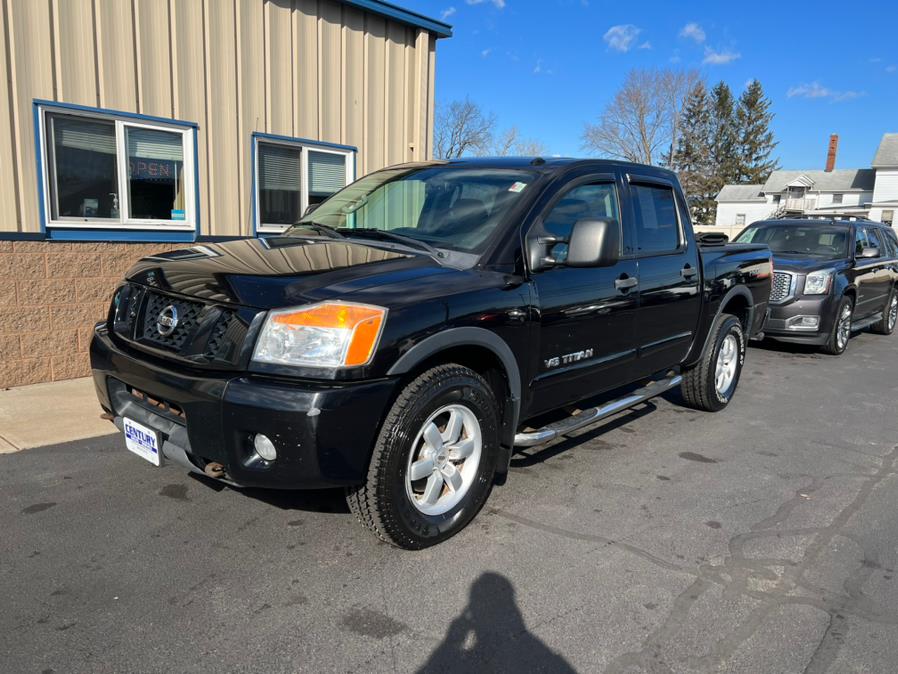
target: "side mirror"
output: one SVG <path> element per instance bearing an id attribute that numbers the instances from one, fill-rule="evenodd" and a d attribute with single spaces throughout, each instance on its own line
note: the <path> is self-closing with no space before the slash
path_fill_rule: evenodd
<path id="1" fill-rule="evenodd" d="M 304 217 L 308 216 L 318 208 L 320 204 L 316 203 L 314 204 L 309 204 L 305 210 L 303 216 Z"/>
<path id="2" fill-rule="evenodd" d="M 576 222 L 572 230 L 568 246 L 567 265 L 573 267 L 605 267 L 614 265 L 619 260 L 620 240 L 620 233 L 618 223 L 613 220 L 581 220 Z"/>
<path id="3" fill-rule="evenodd" d="M 875 258 L 880 256 L 879 247 L 863 247 L 860 257 L 863 258 Z"/>

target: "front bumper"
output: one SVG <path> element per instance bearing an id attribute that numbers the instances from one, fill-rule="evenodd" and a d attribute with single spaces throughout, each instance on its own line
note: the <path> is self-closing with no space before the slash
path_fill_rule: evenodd
<path id="1" fill-rule="evenodd" d="M 824 296 L 800 296 L 781 305 L 771 304 L 764 330 L 765 336 L 779 341 L 815 345 L 822 345 L 828 340 L 833 327 L 838 306 L 831 293 Z M 818 325 L 811 329 L 803 328 L 798 330 L 794 327 L 796 319 L 803 316 L 818 317 Z"/>
<path id="2" fill-rule="evenodd" d="M 99 401 L 121 429 L 121 417 L 128 417 L 159 432 L 163 456 L 199 473 L 212 461 L 225 467 L 224 480 L 238 486 L 295 489 L 352 485 L 364 482 L 376 436 L 397 382 L 391 379 L 337 385 L 262 377 L 256 375 L 198 371 L 188 371 L 133 352 L 110 337 L 104 323 L 96 327 L 90 351 L 93 376 Z M 263 461 L 252 448 L 252 437 L 258 433 L 266 434 L 276 445 L 277 459 L 271 462 Z"/>

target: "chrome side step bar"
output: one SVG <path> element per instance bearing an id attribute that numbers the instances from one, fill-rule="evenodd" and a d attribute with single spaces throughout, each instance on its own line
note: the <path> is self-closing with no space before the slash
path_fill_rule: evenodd
<path id="1" fill-rule="evenodd" d="M 862 330 L 874 324 L 882 319 L 882 312 L 877 312 L 877 313 L 864 319 L 852 322 L 851 327 L 851 331 L 853 332 Z"/>
<path id="2" fill-rule="evenodd" d="M 531 447 L 543 444 L 597 422 L 605 418 L 653 398 L 679 385 L 682 381 L 682 376 L 678 374 L 659 380 L 653 381 L 645 386 L 634 391 L 630 394 L 597 407 L 590 408 L 577 414 L 547 425 L 537 430 L 517 433 L 514 440 L 515 447 Z"/>

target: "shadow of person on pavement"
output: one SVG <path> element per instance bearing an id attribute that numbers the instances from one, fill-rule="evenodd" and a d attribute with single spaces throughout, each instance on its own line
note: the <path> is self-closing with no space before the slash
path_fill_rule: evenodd
<path id="1" fill-rule="evenodd" d="M 482 672 L 487 671 L 576 672 L 563 657 L 553 651 L 527 630 L 523 617 L 516 603 L 514 587 L 508 579 L 498 573 L 488 572 L 481 575 L 472 585 L 468 604 L 460 615 L 451 624 L 442 643 L 434 650 L 426 664 L 420 670 L 421 674 L 437 672 Z"/>

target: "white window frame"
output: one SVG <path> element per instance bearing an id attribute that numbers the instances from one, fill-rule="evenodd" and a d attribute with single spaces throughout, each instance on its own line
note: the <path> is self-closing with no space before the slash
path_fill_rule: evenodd
<path id="1" fill-rule="evenodd" d="M 255 220 L 255 231 L 260 234 L 277 233 L 285 231 L 290 225 L 265 223 L 261 222 L 260 177 L 260 146 L 265 144 L 286 146 L 300 151 L 300 215 L 304 214 L 309 204 L 308 156 L 310 151 L 344 156 L 345 162 L 346 177 L 345 186 L 355 181 L 355 162 L 356 150 L 348 148 L 344 149 L 318 144 L 312 141 L 258 135 L 253 138 L 254 146 L 254 176 L 252 189 L 255 206 L 253 216 Z"/>
<path id="2" fill-rule="evenodd" d="M 145 121 L 125 115 L 45 105 L 40 105 L 37 116 L 38 122 L 39 150 L 43 167 L 42 186 L 47 228 L 125 230 L 195 231 L 197 219 L 195 136 L 196 128 L 179 124 L 168 124 L 157 120 Z M 119 218 L 53 217 L 54 209 L 50 184 L 56 168 L 50 164 L 46 132 L 48 114 L 83 118 L 114 123 L 115 129 Z M 130 204 L 126 128 L 139 128 L 180 134 L 182 138 L 185 220 L 142 219 L 129 217 Z"/>
<path id="3" fill-rule="evenodd" d="M 833 193 L 831 199 L 831 203 L 835 205 L 839 205 L 843 204 L 844 197 L 844 193 Z"/>
<path id="4" fill-rule="evenodd" d="M 734 226 L 744 226 L 746 223 L 746 213 L 735 213 L 735 221 Z M 739 221 L 741 217 L 741 222 Z"/>

